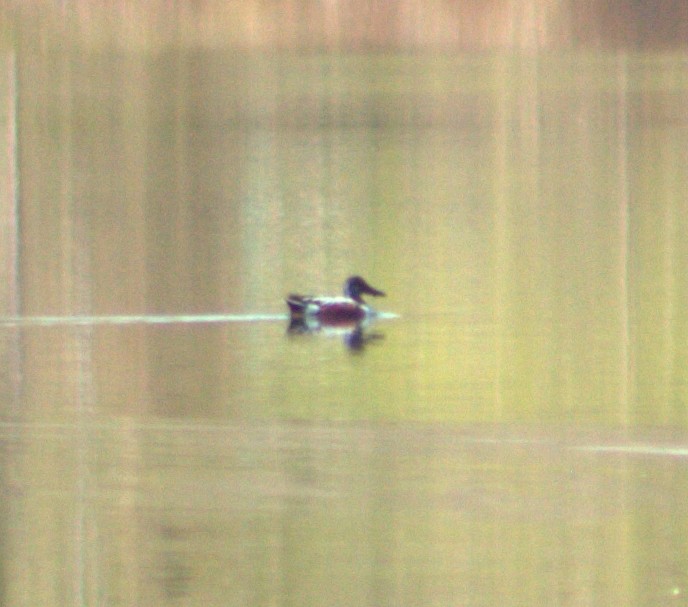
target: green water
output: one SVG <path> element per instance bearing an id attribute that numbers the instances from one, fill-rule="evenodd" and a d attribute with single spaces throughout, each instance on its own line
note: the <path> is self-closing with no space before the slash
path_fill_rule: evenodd
<path id="1" fill-rule="evenodd" d="M 686 202 L 688 187 L 688 70 L 684 53 L 567 52 L 354 52 L 239 50 L 218 44 L 215 30 L 201 43 L 179 38 L 162 45 L 119 36 L 131 17 L 113 22 L 112 45 L 79 30 L 76 12 L 65 33 L 53 21 L 20 17 L 2 63 L 3 136 L 1 217 L 0 426 L 4 604 L 365 605 L 437 605 L 668 604 L 688 592 L 685 507 L 688 490 L 688 352 Z M 283 296 L 293 291 L 339 294 L 344 278 L 356 272 L 388 294 L 374 304 L 388 314 L 366 329 L 363 347 L 352 350 L 341 333 L 289 333 Z"/>

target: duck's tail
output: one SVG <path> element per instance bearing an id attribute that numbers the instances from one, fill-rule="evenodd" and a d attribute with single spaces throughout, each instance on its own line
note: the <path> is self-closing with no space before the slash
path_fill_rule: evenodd
<path id="1" fill-rule="evenodd" d="M 292 317 L 300 317 L 304 315 L 306 309 L 307 303 L 304 296 L 296 294 L 289 294 L 285 300 L 289 308 Z"/>

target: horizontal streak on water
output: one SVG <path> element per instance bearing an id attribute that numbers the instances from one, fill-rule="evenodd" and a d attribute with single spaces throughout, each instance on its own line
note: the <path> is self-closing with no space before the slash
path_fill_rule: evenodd
<path id="1" fill-rule="evenodd" d="M 104 316 L 50 316 L 12 317 L 0 318 L 0 327 L 27 327 L 70 326 L 119 325 L 143 324 L 239 323 L 273 321 L 285 321 L 289 319 L 289 314 L 202 314 L 200 315 L 126 315 Z M 381 319 L 399 318 L 397 314 L 390 313 L 381 313 L 376 316 Z"/>
<path id="2" fill-rule="evenodd" d="M 458 436 L 451 443 L 458 448 L 469 445 L 489 445 L 497 449 L 510 447 L 514 445 L 537 447 L 548 446 L 560 450 L 604 455 L 609 454 L 628 456 L 671 458 L 688 458 L 688 445 L 681 443 L 630 442 L 626 444 L 566 444 L 556 440 L 483 438 L 477 437 L 469 438 Z M 141 423 L 129 420 L 126 426 L 128 431 L 155 433 L 165 432 L 174 434 L 178 433 L 187 435 L 191 433 L 206 434 L 220 434 L 238 432 L 245 434 L 249 432 L 264 432 L 270 434 L 280 431 L 268 426 L 238 426 L 234 424 L 212 424 L 187 422 L 173 423 Z M 19 432 L 25 433 L 29 429 L 35 433 L 41 431 L 48 434 L 59 433 L 67 437 L 72 434 L 81 434 L 87 429 L 94 431 L 118 431 L 122 426 L 118 423 L 80 423 L 20 422 L 0 420 L 0 440 Z M 540 452 L 534 450 L 534 456 L 540 458 Z M 283 430 L 289 433 L 289 425 Z"/>
<path id="3" fill-rule="evenodd" d="M 45 316 L 0 318 L 0 327 L 64 326 L 118 325 L 141 324 L 170 324 L 193 323 L 220 323 L 243 322 L 284 321 L 288 319 L 288 315 L 284 314 L 203 314 L 199 315 L 129 315 L 107 316 Z"/>
<path id="4" fill-rule="evenodd" d="M 640 455 L 674 457 L 688 457 L 688 445 L 681 444 L 677 445 L 669 445 L 663 444 L 655 445 L 650 443 L 608 444 L 579 444 L 565 445 L 555 440 L 507 437 L 491 438 L 473 438 L 463 439 L 466 444 L 486 444 L 507 446 L 512 445 L 554 447 L 574 451 L 602 454 L 608 453 L 626 455 Z"/>
<path id="5" fill-rule="evenodd" d="M 634 444 L 626 445 L 620 444 L 618 445 L 601 445 L 579 446 L 574 448 L 575 450 L 596 453 L 611 453 L 629 455 L 637 454 L 644 455 L 678 457 L 688 457 L 688 446 L 673 446 L 645 444 Z"/>

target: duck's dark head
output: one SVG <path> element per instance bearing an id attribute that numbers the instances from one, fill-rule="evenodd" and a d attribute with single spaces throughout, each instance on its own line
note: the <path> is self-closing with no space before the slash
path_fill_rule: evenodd
<path id="1" fill-rule="evenodd" d="M 362 294 L 368 294 L 374 296 L 385 296 L 385 293 L 372 287 L 360 276 L 352 276 L 347 279 L 344 285 L 344 295 L 358 302 L 362 302 L 363 301 L 361 297 Z"/>

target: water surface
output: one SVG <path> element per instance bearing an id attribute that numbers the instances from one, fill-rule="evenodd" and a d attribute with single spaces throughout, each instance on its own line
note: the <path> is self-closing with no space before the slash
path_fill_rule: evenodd
<path id="1" fill-rule="evenodd" d="M 270 52 L 183 43 L 165 48 L 118 44 L 102 49 L 27 21 L 14 51 L 6 54 L 0 84 L 4 113 L 0 351 L 0 444 L 5 604 L 440 605 L 679 604 L 688 589 L 685 510 L 688 487 L 686 239 L 688 73 L 684 53 L 569 52 L 411 53 Z M 374 302 L 383 312 L 355 349 L 342 333 L 289 333 L 283 296 L 292 291 L 339 293 L 345 277 L 358 272 L 389 295 Z"/>

